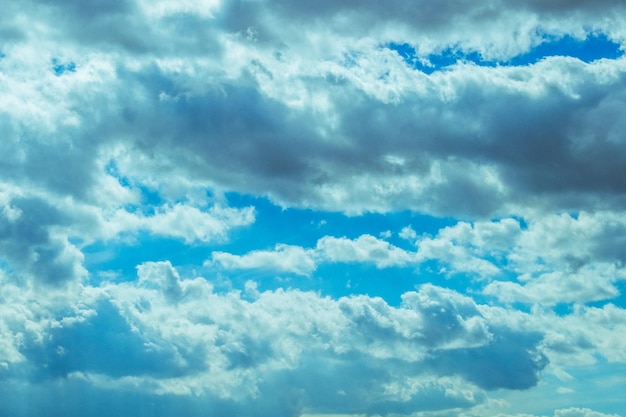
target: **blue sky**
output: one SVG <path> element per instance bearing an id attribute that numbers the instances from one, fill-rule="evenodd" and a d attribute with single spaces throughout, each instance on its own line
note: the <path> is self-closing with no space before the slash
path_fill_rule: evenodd
<path id="1" fill-rule="evenodd" d="M 621 2 L 487 2 L 365 1 L 356 6 L 343 2 L 206 0 L 42 1 L 8 1 L 0 18 L 0 393 L 0 416 L 203 416 L 207 415 L 313 417 L 409 416 L 414 417 L 625 417 L 626 404 L 626 122 L 626 8 Z"/>

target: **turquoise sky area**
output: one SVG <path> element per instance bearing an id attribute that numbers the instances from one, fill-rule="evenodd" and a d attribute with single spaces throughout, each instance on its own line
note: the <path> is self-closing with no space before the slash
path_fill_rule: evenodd
<path id="1" fill-rule="evenodd" d="M 626 417 L 626 3 L 619 1 L 446 1 L 132 0 L 7 0 L 0 11 L 0 417 L 208 417 Z"/>

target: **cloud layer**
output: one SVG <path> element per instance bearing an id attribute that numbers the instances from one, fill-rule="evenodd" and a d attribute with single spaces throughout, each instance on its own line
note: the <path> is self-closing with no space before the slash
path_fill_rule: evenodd
<path id="1" fill-rule="evenodd" d="M 306 410 L 318 412 L 333 410 L 348 413 L 382 413 L 391 410 L 405 413 L 476 405 L 486 400 L 482 390 L 527 388 L 535 385 L 547 360 L 538 350 L 539 334 L 505 326 L 487 318 L 472 300 L 452 291 L 430 285 L 404 295 L 401 307 L 391 307 L 381 298 L 362 296 L 333 299 L 295 290 L 283 291 L 216 294 L 204 278 L 182 279 L 169 262 L 140 264 L 136 284 L 105 285 L 97 289 L 87 289 L 54 315 L 44 309 L 33 313 L 49 315 L 50 321 L 38 324 L 40 330 L 22 335 L 20 353 L 8 363 L 11 372 L 4 383 L 9 383 L 23 372 L 37 384 L 23 393 L 36 392 L 38 384 L 59 383 L 69 388 L 84 381 L 103 392 L 115 386 L 125 386 L 144 394 L 200 396 L 197 401 L 222 402 L 233 410 L 245 403 L 266 410 L 274 405 L 277 392 L 290 407 L 274 411 L 282 415 L 297 415 Z M 3 320 L 10 329 L 28 329 L 30 320 L 26 316 Z M 72 410 L 79 398 L 62 406 Z M 7 411 L 13 413 L 15 404 L 4 404 Z M 493 361 L 494 352 L 498 352 L 499 361 Z M 21 301 L 32 303 L 24 294 Z"/>
<path id="2" fill-rule="evenodd" d="M 626 212 L 626 123 L 622 114 L 626 103 L 626 7 L 621 1 L 450 1 L 443 5 L 427 1 L 299 2 L 278 0 L 124 1 L 28 0 L 4 4 L 0 19 L 0 386 L 1 415 L 259 415 L 297 416 L 346 415 L 614 417 L 622 404 L 612 398 L 626 383 L 619 375 L 626 365 L 624 283 Z"/>
<path id="3" fill-rule="evenodd" d="M 464 61 L 428 75 L 414 70 L 394 51 L 385 47 L 387 42 L 407 42 L 415 47 L 418 60 L 449 49 L 478 53 L 485 59 L 505 61 L 565 33 L 580 39 L 599 31 L 618 44 L 625 38 L 619 4 L 605 4 L 592 12 L 583 3 L 558 11 L 538 5 L 469 5 L 461 2 L 446 9 L 397 1 L 382 8 L 374 4 L 354 10 L 333 4 L 320 4 L 312 11 L 286 3 L 270 7 L 264 2 L 232 2 L 174 6 L 164 1 L 159 7 L 128 1 L 114 7 L 88 7 L 69 2 L 20 4 L 38 29 L 26 36 L 19 19 L 2 24 L 12 34 L 2 47 L 4 128 L 3 177 L 24 187 L 31 183 L 87 200 L 93 186 L 107 176 L 98 169 L 98 160 L 113 158 L 122 176 L 144 184 L 159 178 L 159 187 L 217 186 L 222 189 L 265 195 L 283 204 L 353 212 L 411 209 L 434 214 L 484 216 L 526 212 L 532 209 L 624 209 L 621 154 L 623 123 L 619 115 L 624 103 L 624 59 L 586 61 L 554 55 L 531 65 L 487 67 Z M 32 38 L 53 46 L 40 53 Z M 590 18 L 598 12 L 612 17 L 601 20 Z M 349 18 L 351 31 L 341 28 Z M 601 22 L 589 29 L 588 21 Z"/>

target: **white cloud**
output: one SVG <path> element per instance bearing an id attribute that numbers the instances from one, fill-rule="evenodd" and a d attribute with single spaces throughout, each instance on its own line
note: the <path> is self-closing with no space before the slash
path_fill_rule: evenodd
<path id="1" fill-rule="evenodd" d="M 440 229 L 435 237 L 424 236 L 417 240 L 417 259 L 421 262 L 436 261 L 445 274 L 470 274 L 485 280 L 484 294 L 495 296 L 505 303 L 518 302 L 548 304 L 587 302 L 610 299 L 620 295 L 616 283 L 626 278 L 623 266 L 624 257 L 617 248 L 622 247 L 626 228 L 623 214 L 614 212 L 582 212 L 575 216 L 566 214 L 531 217 L 524 220 L 509 218 L 492 221 L 462 222 Z"/>
<path id="2" fill-rule="evenodd" d="M 106 240 L 133 236 L 142 231 L 158 236 L 163 236 L 182 240 L 187 244 L 193 244 L 199 242 L 222 242 L 228 240 L 229 234 L 236 228 L 249 226 L 255 222 L 255 210 L 253 206 L 239 208 L 223 207 L 216 205 L 209 207 L 196 207 L 187 203 L 178 203 L 171 205 L 167 204 L 154 208 L 154 213 L 142 213 L 140 208 L 133 211 L 124 208 L 120 208 L 110 215 L 105 212 L 97 212 L 93 214 L 98 223 L 96 231 L 103 235 L 95 237 Z M 77 233 L 82 234 L 83 230 L 78 229 Z M 89 239 L 89 235 L 84 236 Z"/>
<path id="3" fill-rule="evenodd" d="M 174 302 L 178 301 L 182 295 L 182 289 L 180 283 L 180 277 L 169 261 L 163 262 L 147 262 L 137 266 L 138 285 L 150 288 L 154 287 L 163 291 L 167 298 Z"/>
<path id="4" fill-rule="evenodd" d="M 18 363 L 23 362 L 24 358 L 20 351 L 21 339 L 24 337 L 22 332 L 23 330 L 24 316 L 30 313 L 23 307 L 20 308 L 20 304 L 17 300 L 16 288 L 9 283 L 5 276 L 4 271 L 0 270 L 0 283 L 2 287 L 3 302 L 0 306 L 0 379 L 2 379 L 12 366 Z"/>
<path id="5" fill-rule="evenodd" d="M 243 255 L 235 255 L 224 252 L 213 252 L 212 257 L 212 261 L 227 269 L 270 269 L 281 272 L 287 272 L 307 276 L 314 272 L 317 266 L 311 251 L 297 246 L 292 246 L 280 244 L 271 251 L 253 251 Z"/>
<path id="6" fill-rule="evenodd" d="M 586 266 L 574 272 L 555 271 L 528 278 L 521 284 L 510 282 L 497 281 L 489 283 L 484 289 L 484 293 L 498 297 L 501 301 L 509 303 L 513 302 L 538 303 L 550 305 L 561 303 L 571 303 L 578 302 L 583 303 L 609 299 L 619 296 L 619 290 L 612 284 L 618 279 L 626 279 L 626 271 L 609 264 L 596 264 L 592 266 Z"/>
<path id="7" fill-rule="evenodd" d="M 317 241 L 315 251 L 321 260 L 327 262 L 354 262 L 373 263 L 379 268 L 384 268 L 394 266 L 403 266 L 413 262 L 413 256 L 412 254 L 385 241 L 370 235 L 362 235 L 353 240 L 344 237 L 340 238 L 326 236 Z"/>
<path id="8" fill-rule="evenodd" d="M 254 222 L 254 209 L 250 207 L 243 209 L 224 208 L 214 207 L 205 212 L 193 207 L 178 204 L 159 212 L 151 217 L 138 218 L 146 229 L 155 234 L 182 238 L 188 243 L 195 241 L 207 242 L 213 240 L 225 240 L 228 230 L 234 227 L 246 226 Z"/>
<path id="9" fill-rule="evenodd" d="M 478 225 L 474 227 L 468 223 L 462 222 L 453 226 L 442 229 L 435 238 L 425 237 L 417 241 L 418 250 L 417 257 L 420 261 L 435 260 L 448 266 L 450 273 L 468 273 L 477 275 L 483 278 L 488 278 L 500 272 L 500 268 L 485 258 L 491 254 L 488 248 L 483 246 L 481 235 L 483 231 Z M 506 246 L 499 250 L 506 250 Z"/>
<path id="10" fill-rule="evenodd" d="M 420 411 L 426 398 L 437 409 L 472 407 L 485 402 L 484 391 L 499 387 L 523 389 L 536 384 L 547 355 L 557 370 L 593 362 L 598 354 L 614 362 L 625 363 L 622 324 L 626 323 L 623 309 L 610 305 L 601 308 L 581 307 L 562 317 L 540 310 L 529 313 L 477 304 L 470 297 L 429 284 L 403 295 L 401 307 L 393 307 L 380 298 L 365 296 L 345 297 L 337 300 L 310 292 L 294 290 L 257 291 L 250 301 L 237 292 L 217 293 L 205 278 L 182 278 L 170 262 L 147 262 L 137 267 L 138 281 L 84 288 L 79 298 L 71 294 L 41 306 L 34 295 L 13 284 L 2 285 L 6 302 L 0 325 L 7 348 L 1 359 L 6 369 L 4 377 L 15 378 L 24 366 L 35 367 L 43 379 L 67 376 L 63 386 L 78 380 L 98 398 L 120 384 L 128 390 L 196 398 L 214 405 L 223 401 L 230 407 L 263 407 L 270 393 L 287 389 L 311 412 L 342 408 L 338 404 L 351 404 L 344 412 Z M 109 359 L 106 366 L 96 365 L 95 358 L 106 350 Z M 80 357 L 74 341 L 87 339 L 99 342 L 81 347 Z M 341 376 L 329 382 L 324 376 L 330 373 Z M 364 391 L 356 388 L 363 380 L 368 380 Z"/>
<path id="11" fill-rule="evenodd" d="M 374 264 L 378 268 L 412 265 L 416 266 L 436 260 L 441 274 L 452 276 L 467 274 L 484 282 L 483 294 L 496 297 L 503 303 L 518 302 L 549 305 L 607 300 L 620 295 L 616 283 L 626 278 L 623 266 L 624 258 L 617 248 L 621 247 L 626 224 L 620 214 L 608 212 L 590 214 L 583 212 L 576 216 L 554 215 L 524 220 L 509 218 L 494 221 L 462 222 L 441 229 L 435 237 L 423 236 L 416 241 L 417 252 L 410 252 L 370 235 L 363 235 L 355 239 L 326 236 L 318 240 L 315 248 L 281 245 L 270 251 L 253 251 L 243 255 L 234 255 L 218 251 L 213 254 L 213 261 L 224 268 L 245 269 L 263 268 L 305 275 L 311 275 L 319 264 L 337 262 L 348 263 L 353 262 Z"/>
<path id="12" fill-rule="evenodd" d="M 127 391 L 180 396 L 212 406 L 244 407 L 249 413 L 256 407 L 274 407 L 271 392 L 289 392 L 299 401 L 298 411 L 322 412 L 330 407 L 350 413 L 383 413 L 394 410 L 410 413 L 422 409 L 427 398 L 432 408 L 470 407 L 486 400 L 483 391 L 509 382 L 483 375 L 483 370 L 498 365 L 524 388 L 535 384 L 543 362 L 530 353 L 537 347 L 538 340 L 530 334 L 496 325 L 484 317 L 471 299 L 454 292 L 430 285 L 406 294 L 401 307 L 392 307 L 380 298 L 364 296 L 347 297 L 336 300 L 310 292 L 283 290 L 258 292 L 253 301 L 245 301 L 238 292 L 215 293 L 210 283 L 201 278 L 182 278 L 169 262 L 148 262 L 137 267 L 139 281 L 83 288 L 79 303 L 70 309 L 39 307 L 50 321 L 22 342 L 16 342 L 13 316 L 3 316 L 0 327 L 16 343 L 12 348 L 20 354 L 5 361 L 10 375 L 18 375 L 23 366 L 32 367 L 43 391 L 51 378 L 64 390 L 79 382 L 97 398 L 105 398 L 114 386 L 123 386 Z M 494 364 L 488 352 L 503 344 L 510 347 L 506 352 L 506 362 Z M 21 297 L 23 311 L 33 314 L 34 299 L 15 293 L 10 297 Z M 464 364 L 468 355 L 481 366 L 475 367 Z M 336 376 L 328 381 L 328 373 Z"/>
<path id="13" fill-rule="evenodd" d="M 217 251 L 212 253 L 212 263 L 227 269 L 266 269 L 308 276 L 314 272 L 319 264 L 326 263 L 372 263 L 378 268 L 385 268 L 397 266 L 404 266 L 414 262 L 414 254 L 375 237 L 371 235 L 362 235 L 355 239 L 341 238 L 325 236 L 318 240 L 315 248 L 305 248 L 298 246 L 279 244 L 272 250 L 256 250 L 240 255 Z"/>
<path id="14" fill-rule="evenodd" d="M 566 326 L 580 333 L 585 334 L 587 338 L 597 345 L 599 352 L 610 362 L 626 362 L 626 343 L 620 335 L 626 328 L 626 313 L 624 309 L 611 304 L 608 304 L 601 308 L 593 307 L 585 307 L 576 309 L 574 314 L 565 318 L 563 321 Z"/>
<path id="15" fill-rule="evenodd" d="M 102 149 L 114 145 L 127 152 L 141 174 L 168 183 L 210 184 L 223 189 L 269 196 L 286 206 L 315 207 L 356 213 L 410 209 L 441 215 L 500 216 L 541 207 L 565 210 L 575 206 L 590 210 L 606 207 L 622 209 L 620 176 L 623 121 L 618 115 L 623 101 L 624 59 L 602 60 L 590 63 L 564 57 L 551 57 L 530 66 L 487 67 L 464 63 L 427 75 L 408 67 L 396 53 L 383 47 L 387 42 L 411 42 L 421 58 L 450 48 L 479 53 L 486 59 L 505 59 L 525 52 L 542 41 L 541 34 L 583 37 L 590 32 L 589 16 L 577 14 L 578 4 L 561 16 L 534 4 L 489 10 L 495 17 L 485 20 L 482 5 L 458 4 L 447 12 L 416 6 L 420 13 L 407 12 L 399 1 L 382 10 L 371 2 L 358 11 L 325 4 L 314 9 L 328 18 L 313 22 L 307 7 L 287 5 L 268 11 L 266 3 L 246 3 L 243 15 L 234 2 L 159 2 L 147 12 L 144 4 L 131 1 L 101 9 L 86 30 L 78 23 L 91 7 L 62 2 L 39 9 L 34 2 L 22 2 L 35 30 L 28 38 L 16 38 L 4 48 L 2 57 L 6 138 L 31 138 L 5 141 L 3 155 L 22 155 L 8 161 L 2 176 L 22 184 L 32 182 L 83 199 L 100 180 L 92 173 Z M 619 42 L 625 39 L 620 12 L 607 19 L 592 19 L 593 33 L 603 32 Z M 75 64 L 75 71 L 55 75 L 52 60 Z M 350 15 L 352 31 L 346 33 L 340 21 Z M 28 33 L 15 27 L 25 23 L 18 19 L 9 24 L 20 33 Z M 560 169 L 554 171 L 546 161 L 558 161 Z M 621 5 L 605 4 L 606 10 L 621 10 Z"/>
<path id="16" fill-rule="evenodd" d="M 555 411 L 554 417 L 620 417 L 616 414 L 606 414 L 594 411 L 590 409 L 584 408 L 571 408 L 567 409 L 563 409 Z"/>
<path id="17" fill-rule="evenodd" d="M 404 227 L 399 234 L 398 234 L 400 238 L 411 241 L 413 241 L 417 238 L 417 234 L 413 228 L 409 225 L 409 226 Z"/>

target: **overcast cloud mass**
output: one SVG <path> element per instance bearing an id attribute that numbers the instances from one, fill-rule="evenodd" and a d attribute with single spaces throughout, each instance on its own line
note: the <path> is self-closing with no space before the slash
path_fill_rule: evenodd
<path id="1" fill-rule="evenodd" d="M 0 17 L 0 416 L 203 416 L 626 417 L 626 351 L 626 4 L 621 1 L 434 1 L 145 0 L 7 0 Z"/>

